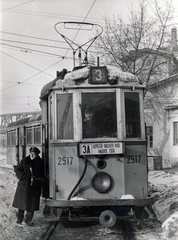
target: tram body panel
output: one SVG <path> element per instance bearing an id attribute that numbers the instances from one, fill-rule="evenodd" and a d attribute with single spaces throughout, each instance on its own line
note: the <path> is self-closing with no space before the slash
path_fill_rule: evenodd
<path id="1" fill-rule="evenodd" d="M 148 196 L 148 183 L 147 170 L 146 149 L 146 143 L 138 144 L 140 143 L 134 144 L 135 143 L 129 144 L 125 143 L 125 154 L 124 159 L 125 167 L 124 171 L 125 183 L 126 194 L 130 194 L 134 196 L 136 199 L 140 199 L 144 198 Z"/>
<path id="2" fill-rule="evenodd" d="M 12 165 L 17 165 L 16 154 L 16 147 L 14 146 L 7 146 L 7 164 Z"/>
<path id="3" fill-rule="evenodd" d="M 112 155 L 105 157 L 104 159 L 106 163 L 106 167 L 103 169 L 99 169 L 97 166 L 97 162 L 101 159 L 96 156 L 97 157 L 88 157 L 88 162 L 87 171 L 81 183 L 78 191 L 77 194 L 81 197 L 85 199 L 95 200 L 104 199 L 110 199 L 119 198 L 123 195 L 125 194 L 124 171 L 124 164 L 122 160 L 121 162 L 119 158 L 116 154 L 116 156 L 110 156 Z M 101 193 L 94 189 L 94 178 L 98 179 L 98 181 L 107 181 L 103 184 L 108 184 L 108 191 L 104 192 Z M 111 178 L 111 187 L 109 187 L 109 179 L 101 179 L 96 177 L 96 175 L 101 173 L 108 174 Z M 105 186 L 97 186 L 101 188 Z M 102 184 L 104 183 L 99 183 Z"/>
<path id="4" fill-rule="evenodd" d="M 62 145 L 58 144 L 55 144 L 52 148 L 50 145 L 49 158 L 51 159 L 49 167 L 50 169 L 50 186 L 54 185 L 50 189 L 52 190 L 50 194 L 52 198 L 54 195 L 56 200 L 61 199 L 67 199 L 70 193 L 80 177 L 79 172 L 79 164 L 82 165 L 82 161 L 77 157 L 77 144 L 67 145 L 67 146 L 63 144 Z"/>

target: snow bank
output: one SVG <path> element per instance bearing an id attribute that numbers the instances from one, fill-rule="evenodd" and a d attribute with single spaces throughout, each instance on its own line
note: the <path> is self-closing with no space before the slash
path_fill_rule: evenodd
<path id="1" fill-rule="evenodd" d="M 173 239 L 177 240 L 178 238 L 178 211 L 173 214 L 167 219 L 166 219 L 162 225 L 162 229 L 164 233 L 164 237 L 168 237 L 166 238 L 170 239 L 174 240 Z"/>
<path id="2" fill-rule="evenodd" d="M 153 172 L 149 172 L 149 190 L 150 194 L 156 198 L 156 200 L 152 207 L 157 218 L 162 224 L 163 235 L 162 235 L 164 240 L 170 239 L 173 240 L 177 240 L 178 238 L 178 211 L 177 213 L 178 205 L 178 173 L 166 173 L 163 171 L 151 171 Z"/>
<path id="3" fill-rule="evenodd" d="M 16 224 L 16 214 L 17 210 L 15 210 L 12 206 L 12 201 L 13 199 L 16 186 L 16 182 L 17 182 L 13 169 L 8 168 L 4 167 L 5 168 L 0 168 L 0 203 L 1 201 L 0 208 L 0 236 L 4 236 L 6 233 L 10 231 L 14 228 L 14 224 Z"/>

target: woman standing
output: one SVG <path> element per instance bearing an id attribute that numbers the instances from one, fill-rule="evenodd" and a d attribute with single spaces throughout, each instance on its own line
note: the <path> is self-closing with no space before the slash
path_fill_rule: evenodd
<path id="1" fill-rule="evenodd" d="M 12 206 L 19 209 L 18 211 L 18 215 L 17 224 L 21 224 L 24 218 L 24 214 L 26 210 L 26 216 L 25 221 L 28 226 L 32 226 L 33 224 L 32 219 L 34 215 L 34 211 L 38 211 L 39 210 L 41 191 L 42 186 L 43 188 L 44 180 L 44 162 L 39 155 L 40 151 L 39 149 L 35 147 L 31 147 L 30 150 L 30 155 L 21 160 L 20 164 L 15 168 L 15 172 L 17 177 L 19 180 L 15 194 L 13 204 Z"/>

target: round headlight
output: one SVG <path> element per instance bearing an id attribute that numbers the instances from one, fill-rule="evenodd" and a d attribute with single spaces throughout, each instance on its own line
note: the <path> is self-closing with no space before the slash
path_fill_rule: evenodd
<path id="1" fill-rule="evenodd" d="M 105 160 L 101 159 L 97 161 L 97 168 L 102 169 L 104 169 L 106 166 L 107 165 Z"/>
<path id="2" fill-rule="evenodd" d="M 93 187 L 97 192 L 101 193 L 105 193 L 109 191 L 111 189 L 112 185 L 112 179 L 110 175 L 104 172 L 98 172 L 98 174 L 97 172 L 93 178 L 92 183 Z"/>

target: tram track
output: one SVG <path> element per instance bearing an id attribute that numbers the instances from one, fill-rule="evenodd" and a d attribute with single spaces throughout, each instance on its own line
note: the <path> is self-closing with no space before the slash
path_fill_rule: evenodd
<path id="1" fill-rule="evenodd" d="M 69 225 L 64 227 L 60 218 L 59 221 L 51 221 L 49 225 L 45 232 L 40 236 L 39 240 L 46 240 L 67 239 L 73 239 L 71 240 L 77 239 L 81 237 L 81 239 L 90 239 L 91 235 L 91 239 L 102 239 L 104 240 L 109 238 L 111 240 L 136 240 L 134 229 L 131 222 L 127 220 L 118 220 L 114 227 L 115 228 L 111 228 L 111 231 L 106 234 L 100 235 L 101 229 L 98 224 L 96 225 L 92 225 L 92 223 L 87 231 L 84 227 L 83 229 L 83 224 L 79 225 L 78 224 L 77 222 L 73 223 L 67 221 Z M 89 237 L 88 232 L 91 232 Z M 104 229 L 103 227 L 103 231 L 104 233 Z M 64 235 L 65 233 L 65 237 L 64 239 Z"/>
<path id="2" fill-rule="evenodd" d="M 120 220 L 120 224 L 122 233 L 123 240 L 136 240 L 136 239 L 133 227 L 132 228 L 132 223 L 130 221 L 126 220 Z"/>
<path id="3" fill-rule="evenodd" d="M 60 220 L 58 221 L 54 221 L 50 222 L 50 223 L 46 231 L 47 232 L 45 232 L 40 236 L 39 240 L 50 240 L 52 236 L 55 231 L 56 227 L 60 224 Z"/>

